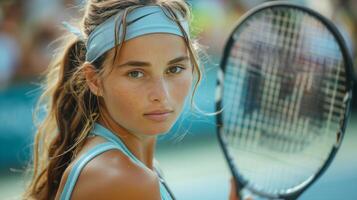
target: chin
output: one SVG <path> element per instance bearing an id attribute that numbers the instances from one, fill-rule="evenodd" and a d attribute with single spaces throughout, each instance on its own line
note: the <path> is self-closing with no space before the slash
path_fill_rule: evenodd
<path id="1" fill-rule="evenodd" d="M 145 134 L 150 135 L 160 135 L 165 134 L 170 131 L 173 125 L 174 124 L 170 124 L 168 125 L 159 125 L 153 126 L 149 128 L 147 128 L 144 132 Z"/>

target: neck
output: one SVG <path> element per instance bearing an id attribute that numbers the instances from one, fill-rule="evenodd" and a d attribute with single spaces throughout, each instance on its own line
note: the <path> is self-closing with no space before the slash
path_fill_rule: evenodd
<path id="1" fill-rule="evenodd" d="M 156 144 L 156 136 L 145 136 L 131 133 L 123 127 L 121 126 L 113 120 L 110 116 L 106 117 L 105 116 L 99 118 L 98 123 L 110 130 L 113 133 L 121 139 L 126 146 L 131 152 L 137 158 L 148 167 L 148 168 L 153 170 L 153 166 L 154 156 Z"/>

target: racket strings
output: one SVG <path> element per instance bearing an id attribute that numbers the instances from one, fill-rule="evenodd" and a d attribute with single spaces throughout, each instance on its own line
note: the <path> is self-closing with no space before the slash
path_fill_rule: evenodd
<path id="1" fill-rule="evenodd" d="M 306 180 L 324 163 L 332 146 L 335 144 L 336 136 L 345 108 L 344 99 L 346 95 L 344 61 L 338 45 L 331 33 L 318 21 L 310 16 L 291 9 L 284 12 L 278 9 L 271 9 L 253 18 L 243 26 L 246 26 L 234 35 L 236 41 L 234 45 L 225 70 L 223 92 L 223 108 L 224 132 L 223 136 L 229 147 L 229 150 L 234 157 L 241 172 L 260 187 L 272 191 L 290 188 Z"/>

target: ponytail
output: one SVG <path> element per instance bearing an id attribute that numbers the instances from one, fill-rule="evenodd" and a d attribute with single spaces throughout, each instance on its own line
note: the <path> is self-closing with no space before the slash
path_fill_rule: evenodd
<path id="1" fill-rule="evenodd" d="M 65 170 L 83 145 L 83 140 L 87 135 L 98 116 L 98 98 L 92 94 L 86 84 L 83 73 L 83 67 L 86 51 L 84 41 L 76 40 L 69 44 L 58 62 L 50 66 L 47 76 L 45 85 L 47 86 L 43 94 L 40 98 L 37 110 L 44 105 L 47 107 L 47 114 L 45 118 L 41 123 L 36 134 L 34 146 L 34 166 L 33 179 L 25 194 L 25 199 L 54 199 L 56 193 L 62 176 Z"/>

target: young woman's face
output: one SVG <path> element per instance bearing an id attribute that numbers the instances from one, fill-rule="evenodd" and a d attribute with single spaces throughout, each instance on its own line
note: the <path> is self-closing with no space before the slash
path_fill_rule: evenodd
<path id="1" fill-rule="evenodd" d="M 181 37 L 169 34 L 150 34 L 129 40 L 124 44 L 115 61 L 113 68 L 107 66 L 112 64 L 111 59 L 104 63 L 104 67 L 110 70 L 106 70 L 101 81 L 101 95 L 104 101 L 105 108 L 110 118 L 123 128 L 132 133 L 142 135 L 154 135 L 167 132 L 173 125 L 182 110 L 185 99 L 189 95 L 193 78 L 192 67 L 189 56 L 188 50 L 185 43 Z"/>

